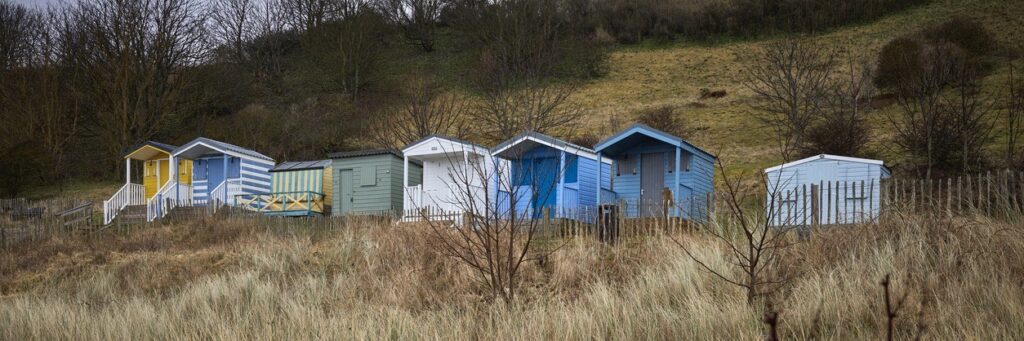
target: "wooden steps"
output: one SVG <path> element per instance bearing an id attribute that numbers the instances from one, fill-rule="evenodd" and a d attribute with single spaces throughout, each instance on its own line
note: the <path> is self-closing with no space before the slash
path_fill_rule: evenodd
<path id="1" fill-rule="evenodd" d="M 126 225 L 134 225 L 146 223 L 147 213 L 147 209 L 146 205 L 130 205 L 124 207 L 117 215 L 113 223 L 113 224 Z"/>

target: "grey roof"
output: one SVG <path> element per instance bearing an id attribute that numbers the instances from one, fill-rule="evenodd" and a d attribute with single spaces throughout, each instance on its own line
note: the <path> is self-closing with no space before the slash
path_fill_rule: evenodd
<path id="1" fill-rule="evenodd" d="M 199 137 L 176 149 L 175 152 L 184 149 L 189 148 L 198 143 L 203 143 L 219 149 L 229 151 L 243 155 L 266 160 L 273 161 L 270 157 L 252 150 L 244 148 L 228 143 L 210 139 L 203 137 Z"/>
<path id="2" fill-rule="evenodd" d="M 419 144 L 432 138 L 438 138 L 453 141 L 458 143 L 465 144 L 485 149 L 488 149 L 481 145 L 474 143 L 470 141 L 456 138 L 445 135 L 437 134 L 432 134 L 415 141 L 408 144 L 403 148 L 403 150 L 407 149 L 412 146 Z"/>
<path id="3" fill-rule="evenodd" d="M 679 146 L 687 146 L 712 158 L 717 158 L 715 155 L 679 137 L 654 128 L 642 123 L 635 123 L 625 129 L 599 142 L 594 147 L 598 149 L 603 149 L 609 147 L 604 145 L 611 141 L 617 140 L 624 137 L 628 134 L 637 133 L 632 130 L 637 129 L 657 136 L 662 140 L 675 142 Z"/>
<path id="4" fill-rule="evenodd" d="M 277 165 L 273 168 L 268 171 L 270 172 L 293 171 L 301 170 L 316 169 L 321 169 L 326 167 L 331 164 L 331 160 L 318 160 L 314 161 L 294 161 L 284 162 Z"/>
<path id="5" fill-rule="evenodd" d="M 151 146 L 167 152 L 171 153 L 179 147 L 172 145 L 154 141 L 149 140 L 142 143 L 137 144 L 132 146 L 124 152 L 125 155 L 129 154 L 144 146 Z"/>
<path id="6" fill-rule="evenodd" d="M 394 156 L 399 158 L 403 158 L 403 154 L 401 152 L 390 149 L 373 149 L 371 150 L 348 151 L 346 152 L 337 152 L 328 154 L 328 157 L 332 159 L 349 158 L 353 157 L 370 156 L 390 154 Z"/>
<path id="7" fill-rule="evenodd" d="M 570 147 L 585 151 L 592 153 L 597 153 L 592 149 L 577 145 L 537 132 L 528 131 L 519 134 L 503 142 L 491 149 L 492 154 L 493 153 L 511 146 L 518 140 L 527 137 L 531 137 L 540 140 L 558 147 L 559 148 L 565 149 Z"/>

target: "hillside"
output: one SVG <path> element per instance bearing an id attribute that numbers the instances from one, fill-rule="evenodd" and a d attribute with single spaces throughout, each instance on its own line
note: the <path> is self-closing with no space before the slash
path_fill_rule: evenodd
<path id="1" fill-rule="evenodd" d="M 780 159 L 773 150 L 773 141 L 760 126 L 750 119 L 752 95 L 742 84 L 744 59 L 769 39 L 749 41 L 726 41 L 714 44 L 683 42 L 664 44 L 650 43 L 616 49 L 610 56 L 608 75 L 587 84 L 575 98 L 595 113 L 588 123 L 591 128 L 602 129 L 602 135 L 607 135 L 606 127 L 609 117 L 634 113 L 643 108 L 666 105 L 679 107 L 687 122 L 701 129 L 690 139 L 721 157 L 738 169 L 753 170 L 777 163 Z M 866 24 L 843 28 L 830 32 L 806 37 L 816 43 L 834 46 L 871 57 L 875 56 L 883 45 L 894 37 L 960 16 L 978 21 L 994 34 L 999 43 L 1009 49 L 1021 50 L 1024 46 L 1024 1 L 972 0 L 940 0 Z M 899 155 L 884 148 L 884 119 L 876 117 L 874 127 L 874 150 L 883 157 L 898 159 Z M 1004 88 L 1007 67 L 1004 62 L 986 80 L 990 92 Z M 722 99 L 699 101 L 701 88 L 727 91 L 728 95 Z"/>
<path id="2" fill-rule="evenodd" d="M 607 136 L 633 120 L 636 112 L 642 109 L 667 105 L 674 106 L 693 132 L 687 139 L 721 157 L 730 172 L 751 173 L 780 161 L 774 141 L 765 128 L 752 119 L 752 94 L 742 85 L 746 58 L 766 43 L 784 37 L 768 37 L 759 39 L 718 39 L 711 42 L 676 41 L 667 43 L 648 41 L 633 45 L 620 45 L 612 49 L 607 60 L 607 74 L 587 81 L 572 98 L 589 111 L 584 126 L 600 137 Z M 815 43 L 838 47 L 860 56 L 875 57 L 882 46 L 894 37 L 960 16 L 978 21 L 992 33 L 1005 50 L 1024 51 L 1024 1 L 972 0 L 937 0 L 875 21 L 842 27 L 829 32 L 804 36 Z M 443 31 L 438 50 L 428 54 L 402 49 L 395 59 L 385 61 L 388 72 L 384 80 L 387 85 L 404 84 L 411 78 L 429 75 L 454 88 L 467 88 L 462 72 L 469 64 L 470 54 L 454 44 L 450 31 Z M 263 136 L 264 130 L 241 123 L 250 116 L 237 114 L 218 118 L 221 129 L 200 128 L 199 133 L 216 138 L 227 138 L 235 143 L 263 150 L 266 144 L 281 145 Z M 887 123 L 880 111 L 871 118 L 873 138 L 867 156 L 884 158 L 889 165 L 900 165 L 903 155 L 888 147 Z M 1003 91 L 1007 76 L 1007 64 L 1001 61 L 985 80 L 989 92 Z M 89 188 L 90 197 L 104 198 L 117 189 L 116 185 L 98 186 L 87 181 L 83 184 L 73 184 L 67 189 Z M 994 155 L 1003 149 L 1001 141 L 1005 136 L 1000 122 L 996 122 L 995 140 L 988 147 Z M 303 148 L 303 155 L 292 155 L 290 159 L 322 157 L 323 145 Z M 699 100 L 701 89 L 724 90 L 728 95 L 718 99 Z M 24 195 L 32 197 L 47 196 L 59 190 L 53 187 L 29 189 Z M 372 143 L 355 135 L 345 135 L 361 141 L 345 148 L 368 148 Z M 194 137 L 196 131 L 189 130 L 168 142 L 186 141 Z M 286 129 L 301 130 L 310 123 L 304 121 Z M 882 110 L 898 110 L 893 106 Z M 263 111 L 267 116 L 274 111 Z"/>

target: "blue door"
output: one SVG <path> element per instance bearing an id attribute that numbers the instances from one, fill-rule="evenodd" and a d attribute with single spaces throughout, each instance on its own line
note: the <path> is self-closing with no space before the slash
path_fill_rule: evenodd
<path id="1" fill-rule="evenodd" d="M 533 204 L 534 212 L 533 214 L 535 219 L 543 216 L 543 209 L 548 208 L 552 217 L 556 215 L 555 208 L 557 203 L 558 181 L 558 175 L 564 171 L 559 168 L 559 161 L 553 158 L 541 158 L 533 159 L 532 163 L 533 167 L 532 172 L 534 176 L 533 182 L 534 188 Z"/>

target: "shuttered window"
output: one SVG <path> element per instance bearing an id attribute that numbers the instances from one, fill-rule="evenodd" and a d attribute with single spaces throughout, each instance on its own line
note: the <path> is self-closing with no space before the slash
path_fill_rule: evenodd
<path id="1" fill-rule="evenodd" d="M 630 154 L 625 154 L 616 160 L 616 176 L 627 175 L 636 175 L 636 162 L 635 158 L 630 157 Z"/>
<path id="2" fill-rule="evenodd" d="M 360 177 L 360 182 L 361 186 L 375 186 L 377 183 L 376 165 L 368 165 L 362 167 Z"/>
<path id="3" fill-rule="evenodd" d="M 685 172 L 690 171 L 691 155 L 683 151 L 680 156 L 681 161 L 680 170 Z M 675 152 L 666 153 L 667 165 L 667 173 L 673 173 L 676 167 L 675 156 Z"/>

